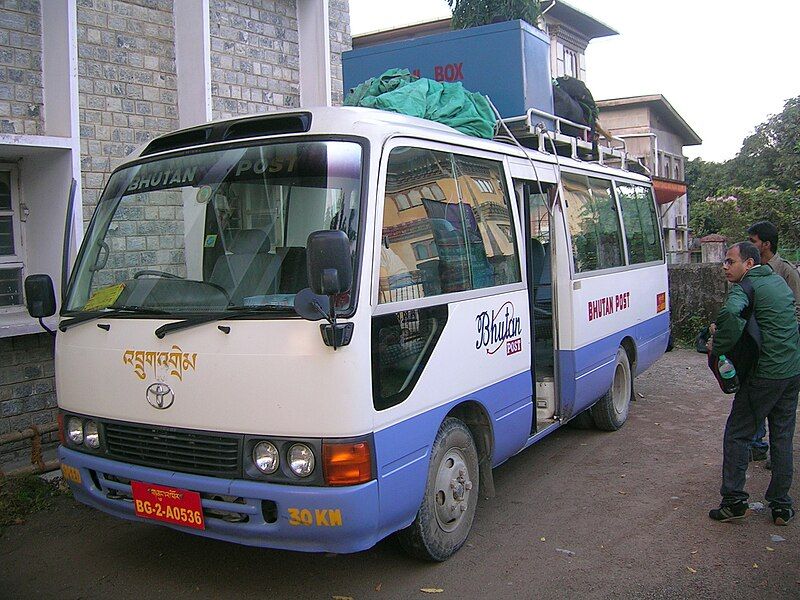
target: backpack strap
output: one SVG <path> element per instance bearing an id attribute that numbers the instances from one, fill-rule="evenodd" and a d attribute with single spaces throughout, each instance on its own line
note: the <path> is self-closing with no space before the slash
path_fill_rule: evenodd
<path id="1" fill-rule="evenodd" d="M 762 335 L 755 316 L 755 305 L 754 290 L 752 282 L 746 277 L 738 283 L 747 296 L 748 302 L 747 306 L 741 311 L 740 316 L 747 321 L 745 328 L 760 349 L 762 345 Z"/>

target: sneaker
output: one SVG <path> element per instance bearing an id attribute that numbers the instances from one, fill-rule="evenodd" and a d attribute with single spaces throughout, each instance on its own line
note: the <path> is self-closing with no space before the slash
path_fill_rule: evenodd
<path id="1" fill-rule="evenodd" d="M 768 448 L 750 447 L 750 462 L 757 462 L 767 460 L 768 456 Z"/>
<path id="2" fill-rule="evenodd" d="M 795 515 L 795 509 L 788 507 L 784 508 L 772 509 L 772 515 L 773 521 L 775 525 L 783 526 L 787 525 L 793 519 Z"/>
<path id="3" fill-rule="evenodd" d="M 709 511 L 709 517 L 714 520 L 722 522 L 727 522 L 742 519 L 749 515 L 751 512 L 747 503 L 742 501 L 736 503 L 727 505 L 721 505 L 720 508 Z"/>

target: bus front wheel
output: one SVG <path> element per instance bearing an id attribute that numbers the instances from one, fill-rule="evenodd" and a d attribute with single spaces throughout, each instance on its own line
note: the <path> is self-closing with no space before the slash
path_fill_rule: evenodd
<path id="1" fill-rule="evenodd" d="M 633 387 L 633 381 L 630 363 L 627 353 L 624 348 L 619 347 L 617 351 L 611 388 L 591 409 L 591 415 L 595 424 L 599 429 L 607 431 L 616 431 L 623 426 L 628 416 Z"/>
<path id="2" fill-rule="evenodd" d="M 432 448 L 425 493 L 414 522 L 398 533 L 398 540 L 406 552 L 415 557 L 425 560 L 440 562 L 450 557 L 464 544 L 470 531 L 476 510 L 479 490 L 479 478 L 478 457 L 474 441 L 468 428 L 463 422 L 455 418 L 447 418 L 440 427 Z"/>

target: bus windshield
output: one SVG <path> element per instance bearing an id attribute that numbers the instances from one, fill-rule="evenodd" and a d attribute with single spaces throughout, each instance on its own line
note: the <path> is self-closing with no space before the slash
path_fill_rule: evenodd
<path id="1" fill-rule="evenodd" d="M 233 148 L 187 154 L 145 162 L 119 170 L 112 175 L 91 222 L 75 267 L 65 307 L 67 314 L 115 310 L 157 314 L 214 313 L 247 309 L 291 310 L 295 293 L 308 286 L 306 267 L 306 239 L 311 232 L 330 229 L 346 231 L 354 254 L 358 232 L 363 148 L 355 142 L 315 140 Z M 347 309 L 343 299 L 336 306 Z"/>

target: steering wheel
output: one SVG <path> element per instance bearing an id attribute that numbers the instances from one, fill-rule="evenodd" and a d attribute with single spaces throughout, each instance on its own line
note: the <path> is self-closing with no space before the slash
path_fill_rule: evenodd
<path id="1" fill-rule="evenodd" d="M 184 279 L 177 275 L 157 270 L 142 270 L 135 273 L 133 277 L 134 279 L 138 279 L 145 276 L 149 276 L 165 278 L 170 279 Z"/>

